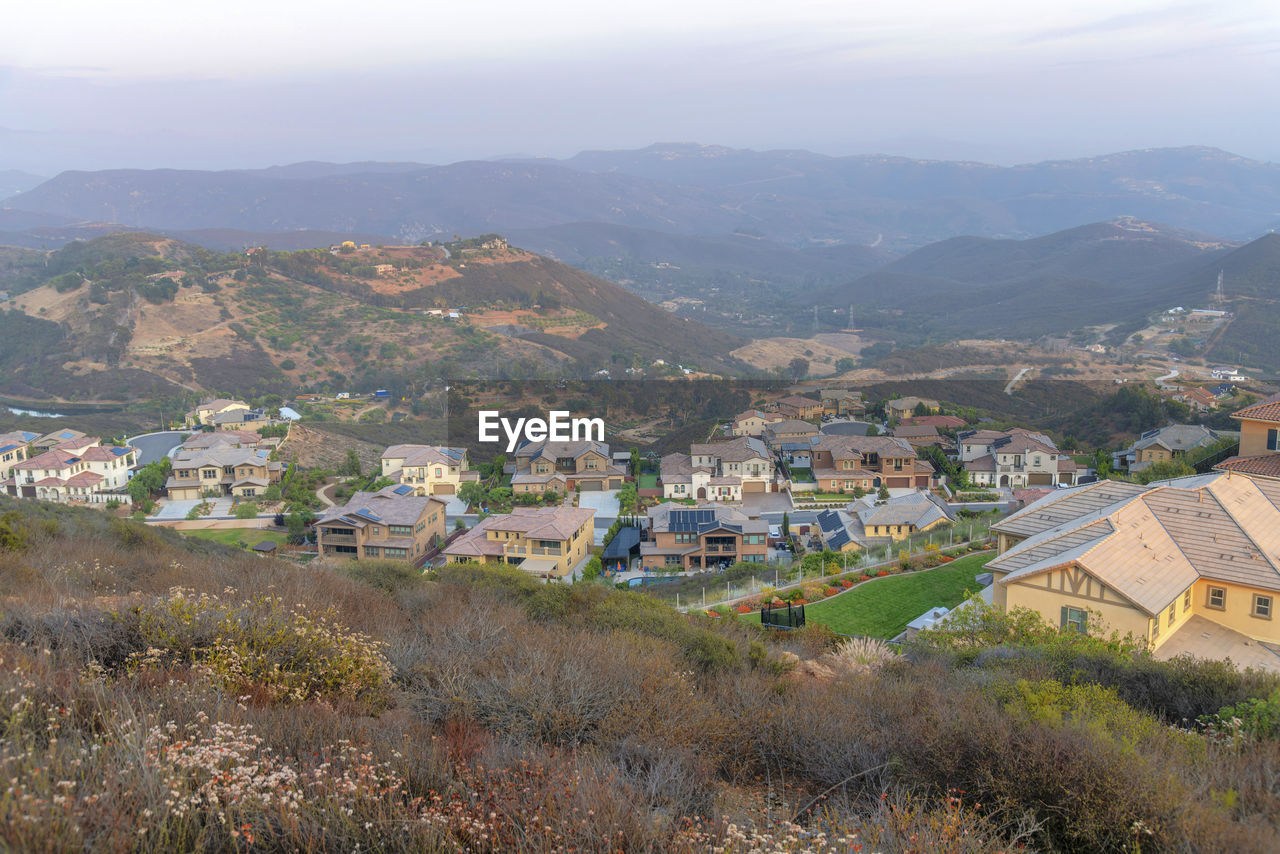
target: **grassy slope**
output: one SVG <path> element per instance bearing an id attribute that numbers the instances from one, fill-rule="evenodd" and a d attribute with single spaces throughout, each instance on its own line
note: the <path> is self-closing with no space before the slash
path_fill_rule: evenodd
<path id="1" fill-rule="evenodd" d="M 806 606 L 806 616 L 809 621 L 826 625 L 837 633 L 891 638 L 905 630 L 907 623 L 935 606 L 953 607 L 963 601 L 966 592 L 979 589 L 974 579 L 993 555 L 972 555 L 934 569 L 866 583 L 836 597 Z"/>
<path id="2" fill-rule="evenodd" d="M 287 539 L 287 535 L 283 533 L 257 529 L 240 528 L 242 529 L 215 529 L 182 531 L 187 536 L 194 537 L 221 543 L 228 545 L 237 546 L 243 543 L 251 546 L 264 541 L 272 541 L 283 545 Z"/>

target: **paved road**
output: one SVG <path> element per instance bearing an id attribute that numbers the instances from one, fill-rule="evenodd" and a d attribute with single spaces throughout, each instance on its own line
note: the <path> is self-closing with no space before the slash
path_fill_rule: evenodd
<path id="1" fill-rule="evenodd" d="M 157 432 L 130 438 L 126 444 L 138 449 L 138 464 L 143 465 L 157 461 L 166 456 L 182 442 L 181 433 L 175 432 Z"/>

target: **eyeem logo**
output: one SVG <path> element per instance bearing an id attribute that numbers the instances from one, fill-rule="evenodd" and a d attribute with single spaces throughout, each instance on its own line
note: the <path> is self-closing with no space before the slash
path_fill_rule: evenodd
<path id="1" fill-rule="evenodd" d="M 534 442 L 546 440 L 559 442 L 576 441 L 604 441 L 604 424 L 601 418 L 570 418 L 570 411 L 550 411 L 548 419 L 536 418 L 518 418 L 513 421 L 502 416 L 495 410 L 482 410 L 478 412 L 479 438 L 480 443 L 500 443 L 499 427 L 507 439 L 506 453 L 513 453 L 523 440 Z"/>

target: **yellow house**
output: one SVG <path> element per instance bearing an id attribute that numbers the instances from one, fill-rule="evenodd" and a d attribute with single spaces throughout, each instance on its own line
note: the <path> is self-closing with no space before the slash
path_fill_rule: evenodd
<path id="1" fill-rule="evenodd" d="M 735 437 L 749 436 L 754 437 L 762 437 L 767 425 L 783 421 L 787 417 L 779 413 L 766 413 L 756 409 L 750 409 L 738 414 L 734 419 L 731 428 L 731 434 Z"/>
<path id="2" fill-rule="evenodd" d="M 1280 671 L 1280 620 L 1274 618 L 1280 592 L 1280 481 L 1216 472 L 1149 486 L 1105 481 L 1051 494 L 993 526 L 1000 554 L 986 566 L 994 576 L 993 603 L 1002 607 L 1028 607 L 1060 627 L 1130 634 L 1146 642 L 1159 659 L 1186 653 L 1200 658 L 1229 659 L 1237 665 Z"/>
<path id="3" fill-rule="evenodd" d="M 425 445 L 401 444 L 388 447 L 381 456 L 381 472 L 383 476 L 397 479 L 399 484 L 412 486 L 416 495 L 456 494 L 461 483 L 478 479 L 478 473 L 470 469 L 466 449 Z"/>
<path id="4" fill-rule="evenodd" d="M 1240 457 L 1250 457 L 1280 451 L 1280 394 L 1235 412 L 1230 416 L 1240 422 L 1241 432 Z"/>
<path id="5" fill-rule="evenodd" d="M 489 516 L 443 550 L 450 563 L 510 564 L 544 578 L 564 578 L 589 556 L 593 543 L 594 509 L 557 506 L 538 508 L 515 508 L 512 513 Z"/>
<path id="6" fill-rule="evenodd" d="M 249 403 L 240 400 L 230 399 L 212 399 L 200 403 L 192 410 L 185 414 L 185 424 L 189 427 L 196 427 L 202 425 L 214 425 L 218 416 L 238 411 L 246 411 L 250 409 Z"/>

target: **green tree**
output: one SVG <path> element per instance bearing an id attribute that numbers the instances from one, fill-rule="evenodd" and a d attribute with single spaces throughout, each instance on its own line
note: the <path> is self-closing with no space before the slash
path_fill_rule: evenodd
<path id="1" fill-rule="evenodd" d="M 462 484 L 458 490 L 458 495 L 459 499 L 468 505 L 479 507 L 484 502 L 487 495 L 487 488 L 481 481 L 469 481 Z"/>
<path id="2" fill-rule="evenodd" d="M 593 555 L 584 567 L 582 578 L 588 581 L 593 581 L 599 579 L 603 573 L 603 567 L 602 562 L 599 556 Z"/>
<path id="3" fill-rule="evenodd" d="M 640 456 L 638 448 L 634 446 L 630 450 L 630 463 L 631 473 L 633 477 L 639 477 L 641 473 L 641 467 Z"/>
<path id="4" fill-rule="evenodd" d="M 850 357 L 842 357 L 836 361 L 835 368 L 838 373 L 846 373 L 855 369 L 856 367 L 856 361 Z"/>
<path id="5" fill-rule="evenodd" d="M 810 368 L 810 364 L 807 359 L 798 356 L 792 359 L 789 363 L 788 367 L 792 380 L 796 381 L 808 375 Z"/>
<path id="6" fill-rule="evenodd" d="M 783 538 L 790 538 L 790 526 L 789 513 L 784 511 L 784 513 L 781 524 L 781 531 Z"/>
<path id="7" fill-rule="evenodd" d="M 877 496 L 880 501 L 887 501 L 891 497 L 887 486 L 882 484 L 878 491 Z"/>
<path id="8" fill-rule="evenodd" d="M 236 505 L 233 512 L 236 519 L 247 519 L 256 518 L 258 511 L 258 507 L 255 501 L 242 501 Z"/>
<path id="9" fill-rule="evenodd" d="M 339 468 L 339 474 L 354 477 L 360 477 L 362 472 L 361 465 L 357 452 L 353 449 L 348 449 L 345 461 Z"/>

